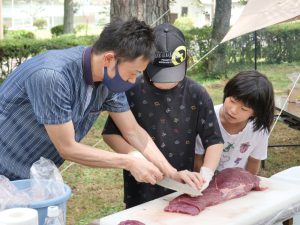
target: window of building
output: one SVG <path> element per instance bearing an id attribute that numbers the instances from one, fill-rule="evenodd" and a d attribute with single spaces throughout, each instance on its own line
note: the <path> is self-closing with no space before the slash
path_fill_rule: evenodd
<path id="1" fill-rule="evenodd" d="M 181 10 L 181 16 L 187 16 L 188 14 L 188 7 L 182 7 Z"/>

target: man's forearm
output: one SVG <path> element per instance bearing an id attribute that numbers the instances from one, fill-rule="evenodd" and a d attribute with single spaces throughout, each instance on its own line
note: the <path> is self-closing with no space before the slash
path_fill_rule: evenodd
<path id="1" fill-rule="evenodd" d="M 170 174 L 165 174 L 169 176 L 173 173 L 177 172 L 177 170 L 171 166 L 171 165 L 157 147 L 151 138 L 148 134 L 143 128 L 139 127 L 136 131 L 135 133 L 125 137 L 132 146 L 138 150 L 150 161 L 155 165 L 163 172 L 165 173 L 166 172 Z"/>
<path id="2" fill-rule="evenodd" d="M 58 151 L 61 157 L 67 160 L 82 164 L 88 166 L 94 167 L 117 168 L 122 168 L 127 169 L 130 164 L 134 160 L 129 156 L 115 153 L 102 150 L 89 146 L 79 143 L 74 139 L 75 134 L 73 126 L 73 123 L 70 121 L 64 124 L 52 125 L 45 125 L 48 135 Z"/>
<path id="3" fill-rule="evenodd" d="M 131 162 L 132 164 L 132 159 L 128 155 L 120 154 L 103 150 L 97 149 L 96 148 L 79 143 L 75 143 L 70 146 L 66 146 L 62 147 L 59 151 L 61 155 L 64 159 L 84 165 L 91 167 L 106 168 L 115 168 L 128 169 Z"/>

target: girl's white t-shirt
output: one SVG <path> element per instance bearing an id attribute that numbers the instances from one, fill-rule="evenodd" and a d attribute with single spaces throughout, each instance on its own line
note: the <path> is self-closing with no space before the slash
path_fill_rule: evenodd
<path id="1" fill-rule="evenodd" d="M 220 110 L 223 104 L 214 106 L 215 111 L 218 121 L 224 142 L 224 147 L 223 151 L 218 168 L 217 167 L 218 172 L 227 168 L 238 167 L 245 168 L 248 160 L 249 156 L 259 160 L 263 160 L 267 158 L 268 136 L 268 132 L 265 130 L 261 130 L 253 132 L 253 121 L 248 122 L 245 128 L 237 134 L 232 135 L 227 132 L 222 125 L 220 119 Z M 200 136 L 197 136 L 195 148 L 195 154 L 203 155 L 205 151 L 202 144 Z"/>

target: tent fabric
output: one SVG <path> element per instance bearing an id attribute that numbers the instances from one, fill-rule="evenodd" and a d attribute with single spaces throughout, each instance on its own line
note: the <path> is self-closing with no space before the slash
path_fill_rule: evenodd
<path id="1" fill-rule="evenodd" d="M 261 29 L 274 24 L 295 19 L 299 19 L 300 13 L 300 0 L 249 0 L 237 22 L 236 22 L 225 36 L 221 42 L 222 43 L 242 35 L 253 31 Z"/>

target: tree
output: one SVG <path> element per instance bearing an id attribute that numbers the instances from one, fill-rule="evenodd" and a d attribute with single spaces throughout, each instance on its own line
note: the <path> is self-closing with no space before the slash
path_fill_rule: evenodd
<path id="1" fill-rule="evenodd" d="M 212 34 L 211 43 L 211 48 L 215 47 L 218 43 L 219 44 L 229 29 L 230 24 L 231 10 L 232 1 L 230 0 L 216 0 L 215 16 L 213 22 Z M 216 76 L 221 74 L 225 72 L 226 66 L 226 44 L 221 44 L 210 56 L 208 62 L 208 71 L 212 76 Z"/>
<path id="2" fill-rule="evenodd" d="M 71 33 L 73 33 L 74 28 L 74 5 L 73 0 L 64 0 L 64 34 Z"/>
<path id="3" fill-rule="evenodd" d="M 3 23 L 3 19 L 2 6 L 2 0 L 0 0 L 0 40 L 3 39 L 3 25 L 4 27 Z"/>
<path id="4" fill-rule="evenodd" d="M 132 17 L 136 17 L 140 20 L 144 21 L 150 25 L 155 25 L 160 24 L 164 22 L 169 22 L 169 4 L 170 0 L 121 0 L 123 1 L 117 0 L 111 0 L 111 6 L 110 15 L 111 21 L 115 17 L 119 17 L 126 20 Z"/>

